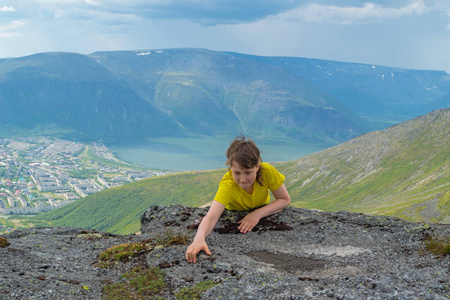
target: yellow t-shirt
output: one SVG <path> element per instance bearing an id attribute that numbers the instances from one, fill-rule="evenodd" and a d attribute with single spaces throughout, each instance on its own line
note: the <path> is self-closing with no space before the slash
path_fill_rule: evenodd
<path id="1" fill-rule="evenodd" d="M 234 181 L 231 170 L 228 171 L 223 177 L 219 184 L 219 187 L 214 200 L 224 204 L 226 209 L 231 210 L 248 210 L 262 206 L 270 202 L 270 197 L 269 191 L 275 191 L 282 185 L 286 177 L 268 163 L 261 163 L 260 166 L 261 169 L 262 187 L 256 179 L 254 185 L 253 194 L 249 194 Z"/>

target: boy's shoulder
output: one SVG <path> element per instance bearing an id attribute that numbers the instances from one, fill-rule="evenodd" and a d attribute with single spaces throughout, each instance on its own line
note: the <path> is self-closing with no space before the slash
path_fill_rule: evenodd
<path id="1" fill-rule="evenodd" d="M 230 169 L 229 171 L 225 173 L 221 180 L 219 184 L 222 185 L 232 185 L 234 182 L 234 180 Z"/>
<path id="2" fill-rule="evenodd" d="M 260 166 L 262 170 L 262 172 L 271 172 L 276 171 L 276 168 L 270 164 L 268 163 L 262 162 L 261 161 Z"/>

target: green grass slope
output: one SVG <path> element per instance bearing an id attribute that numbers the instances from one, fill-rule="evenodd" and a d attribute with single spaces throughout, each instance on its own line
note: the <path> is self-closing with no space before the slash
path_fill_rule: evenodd
<path id="1" fill-rule="evenodd" d="M 128 234 L 140 231 L 140 216 L 149 207 L 155 205 L 187 204 L 193 206 L 199 206 L 213 200 L 217 185 L 226 170 L 216 170 L 214 171 L 189 172 L 146 179 L 135 182 L 119 187 L 110 189 L 91 195 L 59 209 L 38 215 L 36 219 L 48 221 L 53 226 L 67 226 L 89 228 L 120 234 Z"/>
<path id="2" fill-rule="evenodd" d="M 343 210 L 372 214 L 380 214 L 394 216 L 416 221 L 424 221 L 450 223 L 450 116 L 450 109 L 442 109 L 381 131 L 369 133 L 342 144 L 290 162 L 281 163 L 277 166 L 287 177 L 286 185 L 296 206 L 333 211 Z"/>
<path id="3" fill-rule="evenodd" d="M 415 221 L 450 223 L 450 134 L 450 109 L 442 109 L 381 131 L 369 133 L 337 146 L 288 162 L 281 162 L 274 164 L 286 177 L 286 185 L 290 193 L 293 205 L 301 207 L 333 211 L 343 210 L 362 213 L 395 216 Z M 193 206 L 199 206 L 212 201 L 219 182 L 226 169 L 213 171 L 189 172 L 153 178 L 132 183 L 124 186 L 103 191 L 77 201 L 73 204 L 37 216 L 36 220 L 44 220 L 55 226 L 69 226 L 93 228 L 122 235 L 140 231 L 140 215 L 149 207 L 153 205 L 187 204 Z"/>

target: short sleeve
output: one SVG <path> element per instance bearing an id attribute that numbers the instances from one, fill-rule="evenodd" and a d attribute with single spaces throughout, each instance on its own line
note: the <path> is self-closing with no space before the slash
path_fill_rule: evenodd
<path id="1" fill-rule="evenodd" d="M 218 189 L 214 198 L 214 200 L 219 202 L 227 207 L 230 201 L 233 194 L 233 182 L 231 179 L 232 175 L 229 173 L 232 171 L 228 171 L 223 177 L 219 184 L 219 185 Z"/>
<path id="2" fill-rule="evenodd" d="M 281 187 L 285 180 L 285 176 L 279 172 L 276 168 L 271 165 L 267 163 L 261 163 L 262 171 L 262 182 L 263 186 L 266 186 L 269 190 L 274 191 Z"/>
<path id="3" fill-rule="evenodd" d="M 225 174 L 219 184 L 218 192 L 217 190 L 214 200 L 224 205 L 228 210 L 248 210 L 259 207 L 268 203 L 270 200 L 269 190 L 274 191 L 278 189 L 283 184 L 285 177 L 272 166 L 266 163 L 261 163 L 261 181 L 255 181 L 253 192 L 250 194 L 246 192 L 234 182 L 234 181 L 231 169 Z"/>

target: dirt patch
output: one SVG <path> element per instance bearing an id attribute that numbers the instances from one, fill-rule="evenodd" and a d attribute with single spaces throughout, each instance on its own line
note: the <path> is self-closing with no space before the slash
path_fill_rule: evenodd
<path id="1" fill-rule="evenodd" d="M 267 231 L 282 231 L 293 230 L 293 228 L 287 225 L 283 222 L 278 222 L 263 218 L 252 230 L 252 232 L 256 232 L 261 233 Z M 229 220 L 219 221 L 219 223 L 213 231 L 223 234 L 239 234 L 240 232 L 238 228 L 239 223 Z"/>
<path id="2" fill-rule="evenodd" d="M 326 265 L 328 261 L 322 260 L 316 260 L 304 257 L 298 257 L 286 254 L 277 254 L 271 253 L 264 251 L 254 251 L 247 253 L 247 257 L 248 256 L 258 261 L 266 263 L 271 264 L 277 269 L 290 272 L 303 271 L 310 271 L 319 269 L 323 269 Z"/>
<path id="3" fill-rule="evenodd" d="M 256 232 L 261 233 L 267 231 L 282 231 L 293 230 L 293 227 L 287 225 L 283 222 L 279 222 L 271 220 L 266 218 L 262 218 L 256 226 L 252 230 L 252 232 Z M 220 220 L 214 229 L 214 231 L 220 234 L 239 234 L 240 232 L 238 228 L 240 224 L 234 220 L 224 219 L 225 220 Z M 187 229 L 196 230 L 199 226 L 203 219 L 202 217 L 197 219 L 191 224 L 187 226 Z M 165 226 L 169 226 L 174 225 L 176 221 L 174 220 L 172 221 L 168 221 L 164 223 Z"/>

